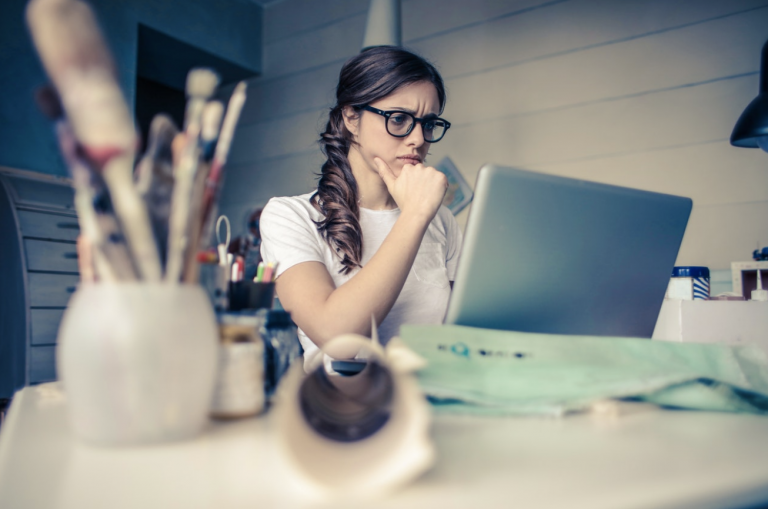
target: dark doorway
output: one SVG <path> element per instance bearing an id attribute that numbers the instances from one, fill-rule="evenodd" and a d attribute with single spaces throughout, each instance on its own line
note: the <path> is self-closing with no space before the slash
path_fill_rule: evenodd
<path id="1" fill-rule="evenodd" d="M 135 118 L 141 134 L 142 145 L 142 152 L 147 146 L 147 138 L 150 124 L 155 115 L 159 113 L 168 114 L 173 120 L 178 128 L 182 129 L 185 107 L 185 94 L 183 90 L 172 88 L 138 75 L 136 85 Z"/>

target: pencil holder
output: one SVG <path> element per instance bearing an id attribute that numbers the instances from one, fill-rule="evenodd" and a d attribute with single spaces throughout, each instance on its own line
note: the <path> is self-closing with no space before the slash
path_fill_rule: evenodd
<path id="1" fill-rule="evenodd" d="M 237 311 L 245 309 L 250 309 L 271 308 L 274 295 L 274 283 L 259 283 L 246 280 L 230 283 L 229 302 L 229 309 L 233 311 Z"/>
<path id="2" fill-rule="evenodd" d="M 217 359 L 217 327 L 210 301 L 201 287 L 194 285 L 124 283 L 120 284 L 83 284 L 75 293 L 64 315 L 59 331 L 57 366 L 67 397 L 72 431 L 80 440 L 99 445 L 127 445 L 180 440 L 194 436 L 205 426 L 214 385 Z"/>

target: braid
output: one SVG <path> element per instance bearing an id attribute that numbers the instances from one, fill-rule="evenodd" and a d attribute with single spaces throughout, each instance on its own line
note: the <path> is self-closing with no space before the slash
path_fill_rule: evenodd
<path id="1" fill-rule="evenodd" d="M 311 198 L 312 205 L 324 215 L 324 219 L 316 222 L 318 230 L 331 247 L 339 254 L 343 267 L 340 273 L 347 274 L 360 265 L 362 258 L 362 230 L 359 222 L 358 189 L 347 158 L 351 142 L 346 135 L 341 106 L 337 106 L 331 110 L 326 127 L 319 141 L 327 160 L 322 166 L 317 192 Z"/>

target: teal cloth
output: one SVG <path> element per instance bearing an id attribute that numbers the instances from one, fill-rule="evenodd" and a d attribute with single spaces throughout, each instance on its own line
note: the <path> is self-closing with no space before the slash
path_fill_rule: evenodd
<path id="1" fill-rule="evenodd" d="M 757 347 L 665 342 L 646 339 L 538 334 L 442 325 L 406 325 L 401 328 L 401 339 L 413 350 L 429 362 L 418 374 L 420 384 L 437 409 L 442 411 L 496 415 L 556 415 L 586 409 L 594 402 L 606 399 L 630 398 L 675 408 L 735 412 L 768 413 L 768 356 Z"/>

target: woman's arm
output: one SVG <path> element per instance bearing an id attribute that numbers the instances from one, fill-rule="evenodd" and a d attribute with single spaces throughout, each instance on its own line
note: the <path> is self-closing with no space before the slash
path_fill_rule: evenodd
<path id="1" fill-rule="evenodd" d="M 353 332 L 370 336 L 372 314 L 380 324 L 390 311 L 401 291 L 417 253 L 426 229 L 439 208 L 447 187 L 447 180 L 443 174 L 432 168 L 421 165 L 406 165 L 397 178 L 378 157 L 375 162 L 390 193 L 401 210 L 400 216 L 377 252 L 365 266 L 345 284 L 337 289 L 324 264 L 317 262 L 300 263 L 286 270 L 276 281 L 276 291 L 284 308 L 291 313 L 294 321 L 318 346 L 343 333 Z"/>

